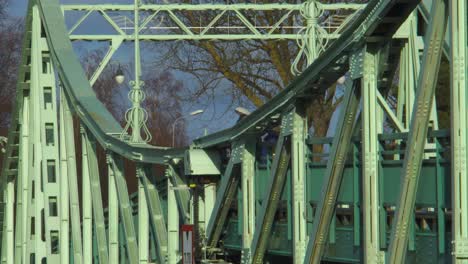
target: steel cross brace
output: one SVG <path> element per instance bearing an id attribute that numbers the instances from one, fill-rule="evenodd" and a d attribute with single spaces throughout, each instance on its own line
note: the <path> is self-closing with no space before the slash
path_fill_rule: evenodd
<path id="1" fill-rule="evenodd" d="M 161 263 L 165 263 L 166 261 L 168 242 L 168 236 L 166 227 L 166 223 L 163 212 L 158 191 L 154 185 L 149 180 L 146 169 L 140 166 L 137 170 L 137 174 L 143 186 L 148 208 L 148 212 L 150 217 L 150 226 L 152 230 L 153 241 L 157 248 L 156 253 L 160 264 Z"/>
<path id="2" fill-rule="evenodd" d="M 274 32 L 282 29 L 280 24 L 306 8 L 301 4 L 271 3 L 269 4 L 168 4 L 159 5 L 155 4 L 145 5 L 141 5 L 139 9 L 142 11 L 153 12 L 144 21 L 143 26 L 137 29 L 140 31 L 147 28 L 151 28 L 151 26 L 147 27 L 150 21 L 154 19 L 158 14 L 165 15 L 176 26 L 162 27 L 160 29 L 180 30 L 183 33 L 167 34 L 142 34 L 140 39 L 145 40 L 206 40 L 210 39 L 227 40 L 266 39 L 302 39 L 302 34 L 294 33 L 287 34 L 283 32 L 277 33 Z M 132 41 L 132 35 L 126 34 L 124 30 L 111 18 L 107 12 L 126 11 L 133 11 L 134 7 L 130 5 L 62 5 L 63 12 L 70 11 L 85 11 L 86 13 L 73 25 L 69 31 L 70 39 L 75 40 L 110 40 L 116 34 L 100 35 L 94 34 L 78 35 L 72 33 L 95 11 L 99 12 L 104 18 L 114 29 L 119 36 L 126 40 Z M 241 28 L 247 30 L 245 34 L 213 33 L 208 33 L 226 13 L 234 16 L 242 23 L 241 26 L 236 26 L 235 29 Z M 286 11 L 284 15 L 272 25 L 265 27 L 258 27 L 244 15 L 246 11 L 254 12 L 275 11 Z M 177 12 L 183 10 L 187 12 L 206 11 L 219 12 L 219 14 L 211 19 L 206 26 L 187 24 L 187 21 L 177 16 Z M 365 4 L 343 4 L 339 3 L 335 4 L 323 4 L 317 3 L 316 6 L 322 10 L 331 10 L 346 9 L 357 10 L 363 8 Z M 333 33 L 325 35 L 326 38 L 336 38 L 340 35 Z M 297 32 L 307 26 L 292 26 Z M 221 27 L 221 29 L 226 31 L 227 27 Z"/>
<path id="3" fill-rule="evenodd" d="M 290 136 L 293 132 L 293 124 L 295 109 L 294 109 L 283 116 L 281 124 L 281 131 L 275 149 L 275 156 L 271 168 L 271 175 L 267 186 L 267 190 L 258 215 L 251 247 L 252 263 L 262 264 L 265 252 L 266 252 L 273 222 L 278 203 L 283 189 L 290 161 L 291 153 Z"/>
<path id="4" fill-rule="evenodd" d="M 446 3 L 444 0 L 434 0 L 431 12 L 431 19 L 427 35 L 427 47 L 424 52 L 423 62 L 418 83 L 417 93 L 413 110 L 413 117 L 411 121 L 407 146 L 405 153 L 405 159 L 401 176 L 401 186 L 399 198 L 397 203 L 395 221 L 393 226 L 388 255 L 388 263 L 393 264 L 405 263 L 410 223 L 414 214 L 414 209 L 419 178 L 423 159 L 429 120 L 437 81 L 447 20 Z"/>
<path id="5" fill-rule="evenodd" d="M 207 227 L 207 246 L 212 248 L 216 246 L 222 231 L 230 206 L 235 197 L 238 188 L 239 180 L 238 166 L 241 161 L 242 152 L 245 146 L 244 143 L 237 141 L 232 144 L 231 156 L 225 171 L 221 179 L 221 183 L 219 186 L 216 197 L 216 201 Z"/>
<path id="6" fill-rule="evenodd" d="M 324 177 L 324 181 L 321 194 L 322 194 L 315 213 L 312 231 L 310 235 L 305 258 L 303 263 L 312 263 L 316 264 L 320 263 L 326 242 L 330 224 L 335 210 L 335 205 L 342 180 L 344 167 L 347 153 L 349 148 L 358 109 L 360 97 L 358 86 L 358 82 L 348 78 L 345 82 L 346 89 L 343 101 L 342 100 L 343 108 L 340 117 L 340 121 L 334 137 Z"/>

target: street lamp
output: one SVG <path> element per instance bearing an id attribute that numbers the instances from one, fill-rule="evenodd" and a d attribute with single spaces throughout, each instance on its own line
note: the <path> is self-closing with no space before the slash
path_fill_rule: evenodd
<path id="1" fill-rule="evenodd" d="M 125 81 L 125 77 L 122 69 L 120 63 L 114 77 L 116 82 L 120 85 Z"/>
<path id="2" fill-rule="evenodd" d="M 200 109 L 192 112 L 187 115 L 184 115 L 179 117 L 173 122 L 172 129 L 172 147 L 174 147 L 175 143 L 175 130 L 177 122 L 186 117 L 191 116 L 195 116 L 203 113 L 205 111 Z"/>
<path id="3" fill-rule="evenodd" d="M 245 108 L 241 107 L 237 107 L 235 110 L 235 112 L 239 115 L 243 117 L 243 116 L 247 116 L 251 114 L 251 112 Z"/>

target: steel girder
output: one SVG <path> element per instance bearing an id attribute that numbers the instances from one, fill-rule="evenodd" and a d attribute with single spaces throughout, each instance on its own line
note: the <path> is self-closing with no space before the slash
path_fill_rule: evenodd
<path id="1" fill-rule="evenodd" d="M 281 125 L 281 130 L 275 149 L 275 156 L 271 168 L 271 176 L 266 187 L 266 193 L 259 212 L 251 246 L 251 253 L 252 257 L 249 262 L 256 263 L 263 263 L 263 259 L 267 248 L 275 213 L 281 196 L 290 162 L 291 153 L 290 136 L 293 132 L 294 111 L 290 111 L 282 116 Z"/>
<path id="2" fill-rule="evenodd" d="M 327 168 L 323 185 L 321 199 L 317 207 L 314 219 L 312 231 L 310 235 L 305 258 L 303 263 L 320 263 L 326 241 L 330 223 L 335 209 L 335 205 L 338 192 L 342 180 L 345 157 L 349 148 L 358 109 L 360 97 L 357 82 L 348 77 L 345 83 L 346 89 L 343 101 L 343 106 L 339 123 L 333 140 L 332 147 L 327 164 Z"/>
<path id="3" fill-rule="evenodd" d="M 215 205 L 214 206 L 213 212 L 209 220 L 206 233 L 207 239 L 207 246 L 212 248 L 216 247 L 218 241 L 220 236 L 231 204 L 236 194 L 239 182 L 239 164 L 241 161 L 242 152 L 245 146 L 240 142 L 234 142 L 232 146 L 231 156 L 226 168 L 224 174 L 221 178 L 221 182 L 218 188 Z"/>
<path id="4" fill-rule="evenodd" d="M 380 229 L 385 227 L 381 227 L 380 214 L 380 210 L 383 210 L 380 200 L 380 185 L 381 177 L 378 166 L 379 162 L 379 142 L 377 138 L 383 127 L 381 110 L 377 106 L 377 101 L 378 88 L 377 81 L 379 74 L 380 55 L 378 50 L 367 47 L 363 60 L 363 75 L 361 87 L 362 101 L 362 144 L 363 178 L 362 182 L 363 196 L 363 205 L 364 243 L 364 263 L 384 263 L 385 253 L 381 251 L 380 238 L 381 234 Z"/>
<path id="5" fill-rule="evenodd" d="M 292 19 L 301 12 L 306 12 L 307 7 L 302 4 L 274 3 L 266 3 L 258 4 L 254 3 L 244 4 L 181 4 L 141 5 L 139 9 L 150 13 L 139 27 L 139 31 L 158 30 L 163 32 L 141 34 L 140 39 L 155 41 L 180 40 L 276 40 L 281 39 L 300 40 L 304 37 L 299 32 L 307 27 L 306 23 L 289 26 L 284 30 L 281 24 Z M 122 40 L 133 41 L 133 35 L 125 33 L 128 29 L 109 15 L 109 12 L 122 12 L 135 10 L 132 5 L 116 5 L 63 5 L 62 9 L 66 15 L 68 11 L 80 11 L 85 13 L 69 30 L 70 40 L 89 40 L 102 41 L 111 40 L 118 35 Z M 94 34 L 74 34 L 75 30 L 89 17 L 91 13 L 99 13 L 114 30 L 115 34 L 100 35 Z M 270 25 L 260 27 L 248 19 L 247 12 L 267 12 L 269 11 L 283 11 L 284 13 L 278 21 L 272 21 Z M 208 11 L 217 13 L 212 17 L 205 17 L 206 21 L 203 25 L 198 23 L 194 24 L 178 12 L 182 11 L 193 12 Z M 325 4 L 317 3 L 316 7 L 321 10 L 327 11 L 340 9 L 357 10 L 364 8 L 365 4 Z M 228 17 L 240 22 L 239 26 L 222 25 L 218 28 L 217 24 Z M 168 21 L 165 26 L 158 25 L 152 27 L 150 22 L 164 16 Z M 328 33 L 322 37 L 333 39 L 337 38 L 340 34 Z M 231 26 L 234 31 L 246 30 L 242 33 L 229 33 Z M 125 15 L 119 19 L 127 19 Z M 294 32 L 288 34 L 285 30 Z M 215 29 L 222 29 L 220 33 Z M 304 22 L 308 19 L 304 18 Z"/>
<path id="6" fill-rule="evenodd" d="M 114 182 L 117 196 L 118 200 L 119 215 L 122 219 L 124 234 L 125 235 L 126 247 L 129 263 L 134 264 L 138 262 L 139 257 L 139 253 L 136 234 L 133 219 L 132 209 L 130 201 L 126 182 L 123 169 L 123 161 L 120 157 L 110 154 L 108 158 L 110 164 L 110 168 L 113 172 L 114 176 Z"/>
<path id="7" fill-rule="evenodd" d="M 291 159 L 290 163 L 291 169 L 291 178 L 292 208 L 293 214 L 292 218 L 293 222 L 293 253 L 294 263 L 300 264 L 304 263 L 305 251 L 308 238 L 306 221 L 307 217 L 307 211 L 306 209 L 308 206 L 306 198 L 306 159 L 307 159 L 305 142 L 307 135 L 307 124 L 305 111 L 302 106 L 297 106 L 293 115 L 293 128 L 291 139 Z"/>
<path id="8" fill-rule="evenodd" d="M 405 155 L 405 159 L 401 176 L 401 191 L 396 209 L 396 220 L 393 225 L 392 236 L 390 242 L 388 260 L 389 263 L 404 263 L 406 255 L 410 222 L 413 217 L 417 186 L 420 175 L 428 126 L 438 75 L 442 50 L 443 39 L 446 27 L 447 18 L 446 5 L 445 0 L 435 0 L 431 12 L 431 20 L 427 35 L 429 46 L 425 49 L 421 72 L 419 78 L 417 92 L 413 109 L 413 117 L 411 121 L 409 138 Z"/>

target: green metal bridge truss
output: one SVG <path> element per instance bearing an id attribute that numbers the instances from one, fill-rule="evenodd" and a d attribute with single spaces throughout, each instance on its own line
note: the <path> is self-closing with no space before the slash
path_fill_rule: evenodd
<path id="1" fill-rule="evenodd" d="M 350 263 L 468 263 L 467 51 L 467 4 L 465 0 L 371 0 L 366 4 L 323 4 L 310 0 L 303 4 L 165 4 L 141 5 L 136 8 L 151 14 L 125 28 L 111 12 L 134 12 L 134 5 L 60 5 L 58 0 L 36 0 L 29 3 L 15 106 L 7 142 L 4 146 L 4 160 L 0 183 L 1 263 L 179 263 L 180 257 L 179 224 L 195 224 L 198 241 L 197 248 L 210 257 L 217 251 L 238 255 L 241 263 L 273 263 L 277 260 L 299 263 L 319 263 L 323 260 Z M 120 125 L 97 99 L 91 87 L 123 41 L 206 40 L 243 40 L 247 39 L 268 40 L 291 39 L 301 43 L 300 56 L 305 56 L 309 66 L 277 96 L 229 129 L 199 138 L 187 149 L 164 148 L 130 141 Z M 345 93 L 342 100 L 340 118 L 333 138 L 308 137 L 305 109 L 309 99 L 345 75 Z M 442 55 L 450 61 L 451 97 L 451 130 L 438 130 L 434 96 Z M 72 40 L 109 41 L 109 51 L 91 79 L 87 78 L 72 47 Z M 99 13 L 116 32 L 106 35 L 75 33 L 92 13 Z M 352 14 L 333 30 L 326 30 L 316 20 L 322 10 L 350 9 Z M 281 10 L 285 15 L 269 27 L 259 27 L 247 18 L 246 12 Z M 206 11 L 216 12 L 216 16 L 204 26 L 188 24 L 178 13 Z M 123 162 L 135 164 L 139 192 L 129 195 Z M 232 33 L 216 27 L 217 22 L 228 13 L 243 23 Z M 398 70 L 397 108 L 393 111 L 385 99 Z M 75 25 L 67 27 L 64 19 L 70 11 L 82 14 Z M 283 22 L 293 16 L 302 18 L 293 29 L 285 32 Z M 165 166 L 164 181 L 155 182 L 154 164 Z M 174 25 L 166 28 L 152 24 L 161 14 Z M 314 145 L 331 145 L 329 153 L 313 153 Z M 98 164 L 97 149 L 106 150 L 107 164 Z M 398 133 L 385 134 L 383 122 L 391 122 Z M 266 131 L 277 136 L 274 142 L 262 141 Z M 100 184 L 108 183 L 106 198 Z M 107 175 L 100 175 L 100 167 L 106 167 Z M 78 123 L 80 132 L 79 138 L 74 132 Z"/>

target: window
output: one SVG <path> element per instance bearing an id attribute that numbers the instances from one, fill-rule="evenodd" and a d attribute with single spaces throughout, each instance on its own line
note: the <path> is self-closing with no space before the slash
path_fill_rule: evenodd
<path id="1" fill-rule="evenodd" d="M 54 124 L 52 123 L 46 123 L 45 125 L 45 129 L 46 145 L 49 146 L 54 146 Z"/>
<path id="2" fill-rule="evenodd" d="M 49 197 L 49 216 L 54 217 L 58 216 L 58 210 L 57 201 L 57 197 Z"/>
<path id="3" fill-rule="evenodd" d="M 56 181 L 56 169 L 55 160 L 47 160 L 47 172 L 48 182 L 51 183 L 55 183 Z"/>

